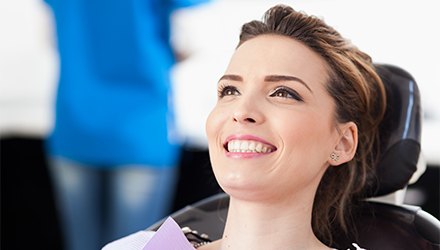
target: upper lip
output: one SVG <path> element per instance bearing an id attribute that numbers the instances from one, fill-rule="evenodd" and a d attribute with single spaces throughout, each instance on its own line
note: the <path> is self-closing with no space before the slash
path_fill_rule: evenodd
<path id="1" fill-rule="evenodd" d="M 246 134 L 241 134 L 239 135 L 231 135 L 227 137 L 223 145 L 226 150 L 227 148 L 228 142 L 232 141 L 233 140 L 250 140 L 260 142 L 271 147 L 273 151 L 277 149 L 277 147 L 265 140 L 257 136 Z"/>

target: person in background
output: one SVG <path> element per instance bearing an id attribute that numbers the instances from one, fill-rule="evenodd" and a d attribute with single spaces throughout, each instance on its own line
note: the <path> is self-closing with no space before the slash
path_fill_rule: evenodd
<path id="1" fill-rule="evenodd" d="M 60 63 L 59 80 L 56 97 L 55 125 L 46 143 L 56 198 L 60 214 L 67 250 L 98 250 L 104 243 L 145 227 L 168 213 L 173 194 L 179 148 L 174 131 L 171 97 L 170 70 L 175 62 L 174 53 L 170 43 L 170 15 L 174 10 L 202 3 L 207 0 L 46 0 L 54 15 Z"/>

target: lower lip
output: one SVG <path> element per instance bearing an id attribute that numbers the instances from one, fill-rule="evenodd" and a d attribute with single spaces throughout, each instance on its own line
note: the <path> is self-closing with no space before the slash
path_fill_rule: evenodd
<path id="1" fill-rule="evenodd" d="M 230 158 L 240 159 L 243 158 L 245 159 L 256 158 L 268 155 L 269 154 L 274 152 L 266 153 L 258 153 L 240 152 L 226 152 L 226 156 Z"/>

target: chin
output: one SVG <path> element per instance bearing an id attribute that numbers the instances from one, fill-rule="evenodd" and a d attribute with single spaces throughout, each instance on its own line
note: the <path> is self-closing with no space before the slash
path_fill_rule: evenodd
<path id="1" fill-rule="evenodd" d="M 228 178 L 222 178 L 221 180 L 217 179 L 218 182 L 223 191 L 232 197 L 232 198 L 249 201 L 256 201 L 265 199 L 271 196 L 267 194 L 268 190 L 260 183 L 256 183 L 255 180 L 250 180 L 253 178 L 239 178 L 236 176 L 228 176 Z"/>

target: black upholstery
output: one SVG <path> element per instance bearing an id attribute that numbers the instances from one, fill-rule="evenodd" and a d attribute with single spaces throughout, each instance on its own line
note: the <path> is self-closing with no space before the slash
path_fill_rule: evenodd
<path id="1" fill-rule="evenodd" d="M 381 148 L 382 153 L 381 158 L 376 168 L 376 172 L 377 182 L 366 190 L 368 197 L 382 196 L 388 194 L 405 187 L 416 170 L 420 152 L 421 128 L 421 119 L 420 94 L 416 83 L 414 79 L 409 73 L 398 67 L 389 65 L 376 65 L 376 69 L 385 85 L 387 98 L 387 106 L 384 119 L 380 126 Z"/>
<path id="2" fill-rule="evenodd" d="M 335 240 L 335 247 L 341 248 L 348 245 L 354 241 L 358 242 L 361 247 L 368 249 L 425 250 L 440 249 L 440 222 L 434 217 L 421 209 L 420 207 L 407 205 L 401 205 L 401 206 L 370 201 L 365 203 L 356 217 L 355 226 L 358 235 L 358 239 L 348 239 L 344 237 L 337 237 Z"/>
<path id="3" fill-rule="evenodd" d="M 420 95 L 415 81 L 409 73 L 397 67 L 389 65 L 376 65 L 377 70 L 385 85 L 387 94 L 387 108 L 384 120 L 380 127 L 381 145 L 381 157 L 376 169 L 377 182 L 365 190 L 367 197 L 373 197 L 388 194 L 405 187 L 416 170 L 420 151 L 421 123 Z M 356 239 L 348 239 L 343 236 L 336 236 L 334 247 L 341 249 L 348 249 L 354 241 L 363 247 L 370 250 L 382 249 L 387 250 L 425 250 L 440 249 L 440 221 L 416 206 L 387 204 L 365 200 L 357 211 L 354 231 L 360 236 Z M 187 207 L 171 215 L 182 227 L 188 226 L 197 231 L 208 234 L 212 240 L 221 238 L 227 214 L 229 198 L 226 194 L 218 194 Z M 156 230 L 162 222 L 159 222 L 149 228 L 149 230 Z"/>
<path id="4" fill-rule="evenodd" d="M 360 238 L 354 239 L 348 239 L 342 236 L 336 238 L 333 247 L 344 250 L 349 248 L 353 242 L 357 242 L 361 246 L 369 250 L 436 250 L 440 249 L 440 223 L 436 218 L 422 210 L 420 207 L 406 205 L 400 206 L 375 202 L 366 202 L 359 212 L 356 223 L 356 230 Z M 228 209 L 229 197 L 225 192 L 205 199 L 182 209 L 171 215 L 181 227 L 189 226 L 190 228 L 199 232 L 208 234 L 211 240 L 221 239 L 224 227 Z M 161 221 L 148 228 L 148 230 L 157 230 L 163 221 Z"/>

